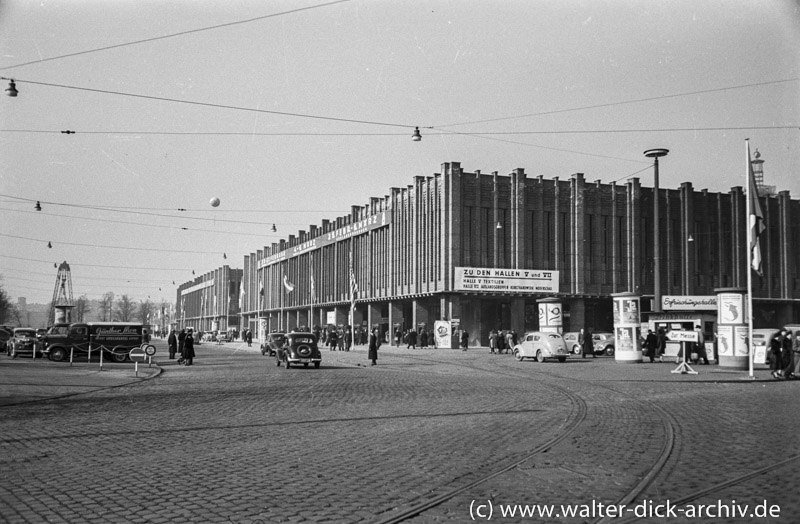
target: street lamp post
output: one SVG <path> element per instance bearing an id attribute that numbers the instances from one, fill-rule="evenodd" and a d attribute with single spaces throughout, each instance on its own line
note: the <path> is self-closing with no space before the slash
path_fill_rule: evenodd
<path id="1" fill-rule="evenodd" d="M 654 159 L 654 250 L 653 254 L 654 262 L 654 294 L 652 312 L 661 312 L 662 308 L 661 301 L 660 245 L 660 226 L 659 203 L 659 179 L 658 158 L 668 155 L 669 149 L 650 149 L 643 152 L 646 157 Z"/>

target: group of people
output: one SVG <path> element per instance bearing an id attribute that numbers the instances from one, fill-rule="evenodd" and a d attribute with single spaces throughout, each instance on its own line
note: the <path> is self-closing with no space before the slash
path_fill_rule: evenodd
<path id="1" fill-rule="evenodd" d="M 516 346 L 518 342 L 518 338 L 517 333 L 513 330 L 502 330 L 492 329 L 489 334 L 489 345 L 491 354 L 501 354 L 504 352 L 507 354 L 513 351 L 514 346 Z"/>
<path id="2" fill-rule="evenodd" d="M 195 356 L 193 330 L 184 328 L 176 335 L 172 329 L 168 337 L 168 347 L 169 359 L 176 359 L 176 353 L 180 355 L 179 363 L 189 366 L 193 364 L 193 360 Z"/>
<path id="3" fill-rule="evenodd" d="M 435 339 L 433 331 L 429 331 L 424 328 L 420 328 L 419 331 L 409 329 L 404 332 L 398 327 L 394 331 L 394 338 L 395 344 L 398 348 L 402 342 L 407 345 L 407 349 L 416 349 L 418 345 L 420 348 L 435 347 Z"/>
<path id="4" fill-rule="evenodd" d="M 783 379 L 800 378 L 800 341 L 796 331 L 793 335 L 793 332 L 783 328 L 770 342 L 770 365 L 772 376 L 777 379 Z"/>

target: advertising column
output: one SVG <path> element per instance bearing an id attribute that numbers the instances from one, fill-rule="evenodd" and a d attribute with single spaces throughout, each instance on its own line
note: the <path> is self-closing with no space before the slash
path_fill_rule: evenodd
<path id="1" fill-rule="evenodd" d="M 539 330 L 543 332 L 550 332 L 561 333 L 563 326 L 563 312 L 561 300 L 556 298 L 546 298 L 537 300 L 538 305 L 539 323 Z"/>
<path id="2" fill-rule="evenodd" d="M 615 358 L 616 362 L 633 363 L 642 363 L 641 338 L 640 307 L 640 297 L 632 293 L 619 293 L 612 295 L 613 301 L 613 310 L 615 341 Z"/>
<path id="3" fill-rule="evenodd" d="M 749 369 L 749 346 L 747 338 L 748 332 L 746 305 L 746 290 L 742 288 L 721 288 L 715 290 L 718 298 L 717 341 L 717 349 L 719 357 L 719 366 L 733 369 L 745 370 Z"/>

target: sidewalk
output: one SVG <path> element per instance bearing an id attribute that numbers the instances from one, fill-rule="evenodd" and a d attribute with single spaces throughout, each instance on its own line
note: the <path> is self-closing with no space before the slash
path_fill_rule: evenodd
<path id="1" fill-rule="evenodd" d="M 4 356 L 0 358 L 0 407 L 51 398 L 56 398 L 121 386 L 149 379 L 161 373 L 161 368 L 155 363 L 150 367 L 145 363 L 139 363 L 137 378 L 134 363 L 116 363 L 104 362 L 102 371 L 98 362 L 76 362 L 71 365 L 67 362 L 53 362 L 47 359 L 37 359 L 23 358 L 11 359 Z"/>

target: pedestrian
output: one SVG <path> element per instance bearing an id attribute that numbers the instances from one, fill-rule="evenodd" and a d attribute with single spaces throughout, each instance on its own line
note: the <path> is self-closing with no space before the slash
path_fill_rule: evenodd
<path id="1" fill-rule="evenodd" d="M 799 331 L 795 331 L 795 335 L 793 338 L 793 351 L 794 369 L 792 370 L 792 374 L 793 378 L 800 378 L 800 336 L 798 336 Z"/>
<path id="2" fill-rule="evenodd" d="M 589 354 L 594 358 L 596 358 L 594 349 L 593 336 L 589 329 L 581 328 L 579 335 L 579 342 L 581 346 L 581 350 L 582 358 L 586 358 L 586 355 Z"/>
<path id="3" fill-rule="evenodd" d="M 371 366 L 375 366 L 378 356 L 378 350 L 381 344 L 381 343 L 377 328 L 374 328 L 369 338 L 368 358 L 371 362 Z"/>
<path id="4" fill-rule="evenodd" d="M 658 343 L 658 339 L 652 330 L 648 330 L 648 333 L 645 340 L 646 356 L 648 356 L 651 363 L 655 361 Z"/>
<path id="5" fill-rule="evenodd" d="M 469 335 L 467 331 L 466 330 L 462 330 L 461 337 L 461 341 L 462 351 L 466 352 L 468 348 L 469 340 Z"/>
<path id="6" fill-rule="evenodd" d="M 187 334 L 184 342 L 183 359 L 186 366 L 189 366 L 193 364 L 193 358 L 195 357 L 194 346 L 194 340 L 192 330 L 190 329 Z"/>
<path id="7" fill-rule="evenodd" d="M 351 329 L 348 327 L 345 332 L 344 337 L 344 341 L 345 347 L 344 351 L 348 351 L 349 352 L 352 346 L 353 339 L 353 335 Z"/>
<path id="8" fill-rule="evenodd" d="M 183 358 L 184 349 L 185 345 L 186 334 L 186 330 L 187 329 L 183 328 L 177 337 L 178 341 L 178 352 L 180 356 L 180 358 Z"/>
<path id="9" fill-rule="evenodd" d="M 175 355 L 177 351 L 178 347 L 178 343 L 177 338 L 174 329 L 170 331 L 168 338 L 168 345 L 169 359 L 175 359 Z"/>
<path id="10" fill-rule="evenodd" d="M 785 379 L 792 378 L 794 367 L 794 355 L 793 351 L 794 347 L 793 335 L 791 331 L 787 331 L 782 343 L 781 361 L 782 365 L 782 374 Z"/>
<path id="11" fill-rule="evenodd" d="M 253 339 L 252 332 L 250 329 L 247 329 L 246 336 L 246 340 L 248 347 L 251 347 L 252 343 L 252 337 Z"/>
<path id="12" fill-rule="evenodd" d="M 417 332 L 412 329 L 410 329 L 407 335 L 407 348 L 416 349 L 417 337 Z"/>
<path id="13" fill-rule="evenodd" d="M 330 347 L 330 351 L 335 351 L 338 341 L 338 336 L 336 330 L 331 330 L 328 336 L 328 342 Z"/>
<path id="14" fill-rule="evenodd" d="M 419 341 L 420 339 L 420 344 L 421 348 L 427 348 L 428 344 L 428 335 L 425 329 L 423 328 L 420 332 Z"/>
<path id="15" fill-rule="evenodd" d="M 782 343 L 785 335 L 785 331 L 781 331 L 780 333 L 776 334 L 770 342 L 770 351 L 772 376 L 775 378 L 779 378 L 782 373 L 783 366 L 782 365 Z"/>
<path id="16" fill-rule="evenodd" d="M 513 350 L 514 346 L 515 346 L 514 341 L 513 330 L 507 330 L 505 336 L 504 344 L 506 354 Z"/>
<path id="17" fill-rule="evenodd" d="M 700 360 L 702 360 L 704 365 L 708 365 L 709 363 L 705 346 L 704 335 L 702 329 L 700 325 L 695 325 L 695 331 L 697 339 L 694 344 L 694 350 L 697 356 L 694 363 L 696 363 Z"/>
<path id="18" fill-rule="evenodd" d="M 496 353 L 497 345 L 497 333 L 495 330 L 491 330 L 489 334 L 489 338 L 490 354 L 494 354 Z"/>

